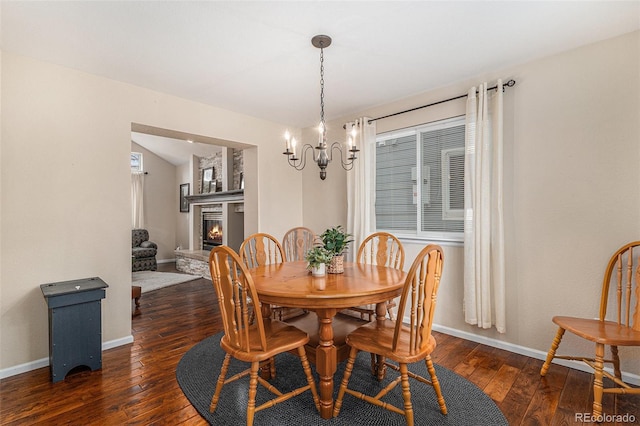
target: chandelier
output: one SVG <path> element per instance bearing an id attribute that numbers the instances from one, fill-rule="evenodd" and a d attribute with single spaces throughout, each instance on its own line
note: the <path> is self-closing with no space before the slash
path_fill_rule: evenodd
<path id="1" fill-rule="evenodd" d="M 285 134 L 286 150 L 283 154 L 287 156 L 288 163 L 297 170 L 301 170 L 305 168 L 307 154 L 310 149 L 314 160 L 320 169 L 320 176 L 321 180 L 325 180 L 326 176 L 326 168 L 328 163 L 332 161 L 333 151 L 336 150 L 340 153 L 340 161 L 342 166 L 346 171 L 351 170 L 359 152 L 355 144 L 355 139 L 356 133 L 355 126 L 352 126 L 351 135 L 347 140 L 348 147 L 346 161 L 343 157 L 343 151 L 340 143 L 334 141 L 329 148 L 326 139 L 326 130 L 324 114 L 324 48 L 329 47 L 332 41 L 330 37 L 326 35 L 317 35 L 312 38 L 311 42 L 313 46 L 320 49 L 320 112 L 319 137 L 317 145 L 314 147 L 309 144 L 305 144 L 298 148 L 296 139 L 291 137 L 288 131 Z"/>

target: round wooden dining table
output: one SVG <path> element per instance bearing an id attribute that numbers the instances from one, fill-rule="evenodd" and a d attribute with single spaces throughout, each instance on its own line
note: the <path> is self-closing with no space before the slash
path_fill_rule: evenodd
<path id="1" fill-rule="evenodd" d="M 319 387 L 321 416 L 327 419 L 332 417 L 334 377 L 339 360 L 338 351 L 334 342 L 334 318 L 340 310 L 360 305 L 375 304 L 377 320 L 384 320 L 386 313 L 386 302 L 400 295 L 406 276 L 403 271 L 382 266 L 344 262 L 344 273 L 336 274 L 328 274 L 324 277 L 315 277 L 308 271 L 306 262 L 299 261 L 260 266 L 250 270 L 262 307 L 262 315 L 266 318 L 271 316 L 270 304 L 313 311 L 317 316 L 316 330 L 311 330 L 309 334 L 317 332 L 317 347 L 308 347 L 309 357 L 315 364 L 319 379 Z M 348 355 L 348 350 L 340 353 Z"/>

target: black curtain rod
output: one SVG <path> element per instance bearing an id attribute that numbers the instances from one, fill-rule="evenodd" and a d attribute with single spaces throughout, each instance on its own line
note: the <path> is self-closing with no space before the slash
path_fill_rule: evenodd
<path id="1" fill-rule="evenodd" d="M 468 94 L 465 94 L 443 100 L 417 107 L 395 113 L 375 118 L 368 120 L 369 124 L 375 121 L 395 116 L 414 111 L 420 109 L 433 106 L 455 100 L 463 98 L 468 96 Z M 511 79 L 503 84 L 503 92 L 506 87 L 512 87 L 516 84 L 515 80 Z M 486 89 L 491 90 L 497 89 L 497 85 Z"/>

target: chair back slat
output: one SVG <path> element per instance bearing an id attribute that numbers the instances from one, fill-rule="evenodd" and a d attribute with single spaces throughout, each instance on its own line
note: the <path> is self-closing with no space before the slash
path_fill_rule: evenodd
<path id="1" fill-rule="evenodd" d="M 285 233 L 282 244 L 285 254 L 285 261 L 303 261 L 308 250 L 314 246 L 317 238 L 315 233 L 311 229 L 304 227 L 295 227 Z"/>
<path id="2" fill-rule="evenodd" d="M 616 293 L 617 299 L 616 297 L 617 303 L 617 321 L 620 325 L 621 321 L 621 316 L 622 308 L 621 304 L 622 286 L 622 256 L 623 255 L 619 254 L 616 263 Z"/>
<path id="3" fill-rule="evenodd" d="M 640 241 L 635 241 L 622 247 L 611 257 L 604 275 L 602 288 L 599 319 L 603 321 L 607 318 L 608 303 L 610 298 L 615 299 L 616 307 L 616 311 L 612 316 L 618 324 L 632 328 L 640 332 L 640 314 L 639 310 L 640 290 L 638 283 L 640 276 L 640 262 L 633 249 L 640 245 Z M 615 290 L 610 289 L 612 281 L 615 281 Z M 610 291 L 616 292 L 610 295 Z M 634 275 L 634 268 L 637 270 Z"/>
<path id="4" fill-rule="evenodd" d="M 263 351 L 267 349 L 263 320 L 260 314 L 252 318 L 251 312 L 252 306 L 260 306 L 258 296 L 254 286 L 252 278 L 238 255 L 229 246 L 217 246 L 210 251 L 209 264 L 212 280 L 217 296 L 223 322 L 225 337 L 230 345 L 244 352 Z M 257 329 L 260 337 L 258 342 L 252 342 L 250 338 L 250 332 Z"/>
<path id="5" fill-rule="evenodd" d="M 386 232 L 377 232 L 368 236 L 360 245 L 356 257 L 357 263 L 371 264 L 390 267 L 401 270 L 404 266 L 404 260 L 405 256 L 404 249 L 398 238 L 391 234 Z"/>
<path id="6" fill-rule="evenodd" d="M 240 258 L 248 269 L 255 268 L 259 266 L 283 262 L 285 257 L 283 248 L 279 242 L 271 235 L 264 233 L 256 233 L 251 235 L 244 240 L 240 247 Z"/>
<path id="7" fill-rule="evenodd" d="M 401 329 L 409 332 L 409 350 L 411 354 L 418 353 L 428 341 L 431 331 L 437 296 L 443 264 L 443 252 L 440 246 L 430 244 L 421 250 L 414 261 L 407 275 L 399 306 L 392 345 L 392 351 L 397 351 L 400 343 Z M 402 323 L 407 308 L 410 309 L 408 326 Z"/>

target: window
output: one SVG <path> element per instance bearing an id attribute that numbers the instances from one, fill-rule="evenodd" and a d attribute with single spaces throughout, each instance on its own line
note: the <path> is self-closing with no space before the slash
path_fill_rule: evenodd
<path id="1" fill-rule="evenodd" d="M 450 149 L 442 150 L 442 206 L 443 220 L 463 220 L 464 198 L 464 148 L 452 148 Z"/>
<path id="2" fill-rule="evenodd" d="M 414 236 L 438 240 L 463 241 L 464 179 L 464 148 L 465 128 L 464 117 L 458 117 L 396 132 L 381 134 L 376 138 L 375 158 L 375 210 L 377 230 L 386 230 L 405 237 Z"/>
<path id="3" fill-rule="evenodd" d="M 135 152 L 131 152 L 131 172 L 142 172 L 143 170 L 143 160 L 142 153 Z"/>

